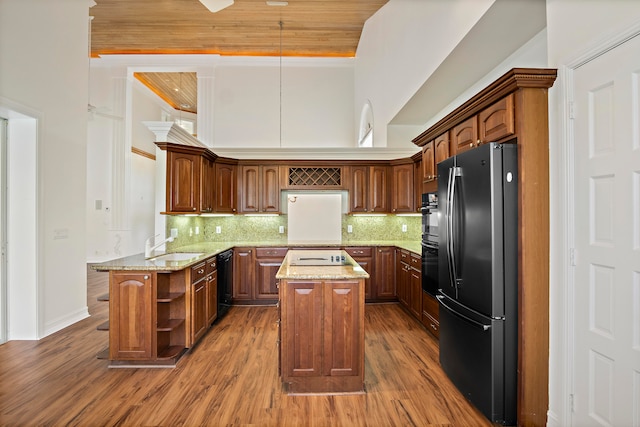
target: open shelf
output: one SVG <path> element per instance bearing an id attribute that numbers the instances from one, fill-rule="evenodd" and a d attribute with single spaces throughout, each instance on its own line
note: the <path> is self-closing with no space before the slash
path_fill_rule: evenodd
<path id="1" fill-rule="evenodd" d="M 184 323 L 184 319 L 169 319 L 167 320 L 162 322 L 157 325 L 157 331 L 160 332 L 170 332 L 182 325 Z"/>
<path id="2" fill-rule="evenodd" d="M 168 293 L 158 294 L 157 298 L 157 302 L 162 303 L 169 303 L 180 298 L 184 296 L 186 294 L 183 292 L 172 292 Z"/>

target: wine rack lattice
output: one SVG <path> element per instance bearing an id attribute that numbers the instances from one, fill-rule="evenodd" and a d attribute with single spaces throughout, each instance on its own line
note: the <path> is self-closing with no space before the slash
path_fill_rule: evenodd
<path id="1" fill-rule="evenodd" d="M 289 169 L 288 184 L 291 186 L 341 186 L 341 167 L 291 167 Z"/>

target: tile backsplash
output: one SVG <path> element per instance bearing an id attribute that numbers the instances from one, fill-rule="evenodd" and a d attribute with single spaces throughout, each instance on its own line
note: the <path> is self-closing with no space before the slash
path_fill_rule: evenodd
<path id="1" fill-rule="evenodd" d="M 176 247 L 193 243 L 221 241 L 241 241 L 254 242 L 271 241 L 281 243 L 287 241 L 287 215 L 269 216 L 252 216 L 237 215 L 233 216 L 196 217 L 186 216 L 167 216 L 167 236 L 171 228 L 178 228 L 178 236 L 169 247 Z M 421 231 L 421 216 L 398 216 L 394 215 L 376 216 L 342 215 L 342 241 L 346 243 L 350 241 L 370 241 L 387 240 L 391 241 L 414 240 L 419 240 Z M 284 228 L 284 233 L 279 233 L 280 227 Z M 403 233 L 403 225 L 407 227 Z M 351 232 L 347 231 L 351 225 Z"/>

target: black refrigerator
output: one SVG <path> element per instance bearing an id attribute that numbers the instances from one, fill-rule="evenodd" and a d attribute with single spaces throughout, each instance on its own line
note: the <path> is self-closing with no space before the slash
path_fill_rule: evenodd
<path id="1" fill-rule="evenodd" d="M 440 362 L 443 369 L 462 394 L 493 422 L 508 425 L 516 424 L 517 390 L 517 202 L 517 148 L 515 144 L 502 144 L 488 143 L 438 163 L 439 229 L 439 288 L 438 293 L 440 324 Z"/>

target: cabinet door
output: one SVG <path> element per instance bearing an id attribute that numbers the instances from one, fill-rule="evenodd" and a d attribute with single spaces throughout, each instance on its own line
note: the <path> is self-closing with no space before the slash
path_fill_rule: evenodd
<path id="1" fill-rule="evenodd" d="M 394 267 L 394 247 L 376 247 L 375 264 L 374 298 L 378 300 L 395 300 L 397 297 L 396 293 Z"/>
<path id="2" fill-rule="evenodd" d="M 422 281 L 421 272 L 413 268 L 409 268 L 409 281 L 410 295 L 409 308 L 414 317 L 420 321 L 422 317 Z"/>
<path id="3" fill-rule="evenodd" d="M 449 132 L 445 132 L 434 140 L 435 159 L 434 164 L 434 175 L 437 175 L 437 164 L 446 159 L 450 157 Z"/>
<path id="4" fill-rule="evenodd" d="M 360 338 L 360 334 L 364 331 L 361 309 L 362 305 L 361 281 L 340 280 L 342 281 L 324 281 L 324 297 L 323 374 L 333 376 L 359 376 L 363 369 L 363 342 Z"/>
<path id="5" fill-rule="evenodd" d="M 434 143 L 435 142 L 431 141 L 424 145 L 422 151 L 423 182 L 429 182 L 433 181 L 436 177 L 435 168 L 435 154 Z"/>
<path id="6" fill-rule="evenodd" d="M 156 335 L 155 330 L 156 320 L 155 299 L 153 293 L 153 283 L 151 274 L 131 273 L 120 273 L 111 271 L 110 275 L 109 304 L 109 359 L 114 360 L 125 360 L 150 359 L 155 357 L 154 350 L 156 343 Z"/>
<path id="7" fill-rule="evenodd" d="M 197 342 L 206 332 L 208 327 L 207 320 L 207 288 L 206 290 L 207 279 L 201 279 L 197 283 L 190 285 L 192 286 L 191 297 L 191 333 L 192 343 Z"/>
<path id="8" fill-rule="evenodd" d="M 420 213 L 421 211 L 421 206 L 422 194 L 425 192 L 423 188 L 423 180 L 422 173 L 423 175 L 422 164 L 422 159 L 414 163 L 414 197 L 415 197 L 414 202 L 415 212 Z"/>
<path id="9" fill-rule="evenodd" d="M 278 296 L 278 291 L 276 274 L 282 264 L 283 258 L 256 258 L 256 281 L 255 298 L 258 299 L 277 300 Z"/>
<path id="10" fill-rule="evenodd" d="M 283 376 L 322 376 L 322 361 L 323 343 L 322 336 L 323 296 L 322 292 L 323 286 L 321 281 L 292 281 L 283 281 L 282 306 L 282 336 L 284 341 L 282 347 L 285 352 L 282 356 L 282 366 Z"/>
<path id="11" fill-rule="evenodd" d="M 207 314 L 207 325 L 211 325 L 215 321 L 217 317 L 217 305 L 218 301 L 217 294 L 217 288 L 218 284 L 217 275 L 217 270 L 214 270 L 207 278 L 206 288 L 207 300 L 207 306 L 206 310 Z"/>
<path id="12" fill-rule="evenodd" d="M 167 211 L 172 212 L 196 212 L 199 207 L 200 185 L 200 170 L 201 156 L 196 154 L 187 154 L 169 151 L 167 154 L 167 178 L 168 182 L 166 183 Z"/>
<path id="13" fill-rule="evenodd" d="M 371 277 L 365 280 L 365 301 L 373 301 L 374 297 L 372 290 L 374 276 L 373 247 L 348 247 L 344 249 Z"/>
<path id="14" fill-rule="evenodd" d="M 482 143 L 494 142 L 506 137 L 511 136 L 515 134 L 514 112 L 514 96 L 512 93 L 479 113 L 479 138 Z"/>
<path id="15" fill-rule="evenodd" d="M 221 213 L 234 213 L 237 211 L 236 204 L 236 190 L 237 188 L 236 165 L 220 163 L 215 164 L 216 175 L 215 178 L 216 192 L 215 196 L 216 202 L 216 206 L 215 211 Z"/>
<path id="16" fill-rule="evenodd" d="M 392 186 L 393 190 L 392 195 L 392 212 L 396 213 L 401 212 L 409 213 L 414 211 L 415 193 L 414 188 L 413 165 L 411 162 L 411 164 L 399 165 L 393 166 L 393 173 Z"/>
<path id="17" fill-rule="evenodd" d="M 254 278 L 254 256 L 252 248 L 235 248 L 233 258 L 234 258 L 233 271 L 233 300 L 249 300 L 253 299 L 253 294 L 252 290 Z"/>
<path id="18" fill-rule="evenodd" d="M 422 322 L 425 327 L 437 338 L 439 337 L 439 306 L 437 300 L 432 296 L 425 292 L 424 291 L 422 297 L 423 301 Z"/>
<path id="19" fill-rule="evenodd" d="M 390 206 L 388 168 L 387 166 L 371 166 L 369 172 L 369 212 L 390 212 Z"/>
<path id="20" fill-rule="evenodd" d="M 239 196 L 240 204 L 239 211 L 244 213 L 259 212 L 259 200 L 260 196 L 259 191 L 259 166 L 241 166 L 240 171 L 240 187 Z"/>
<path id="21" fill-rule="evenodd" d="M 450 137 L 451 137 L 451 147 L 452 154 L 457 154 L 471 149 L 477 143 L 478 139 L 477 116 L 474 116 L 452 128 Z"/>
<path id="22" fill-rule="evenodd" d="M 201 170 L 202 168 L 200 186 L 200 212 L 212 212 L 214 207 L 215 199 L 215 168 L 213 160 L 206 157 L 202 157 Z"/>
<path id="23" fill-rule="evenodd" d="M 396 278 L 397 296 L 400 303 L 404 306 L 408 308 L 409 304 L 409 296 L 408 292 L 409 288 L 409 266 L 408 262 L 409 258 L 409 252 L 398 249 L 396 251 Z"/>
<path id="24" fill-rule="evenodd" d="M 279 170 L 279 166 L 275 165 L 267 165 L 262 166 L 261 183 L 261 205 L 260 207 L 262 212 L 280 212 L 280 193 Z"/>
<path id="25" fill-rule="evenodd" d="M 349 180 L 349 190 L 350 212 L 368 212 L 368 176 L 369 166 L 351 166 L 349 169 L 350 173 Z"/>

